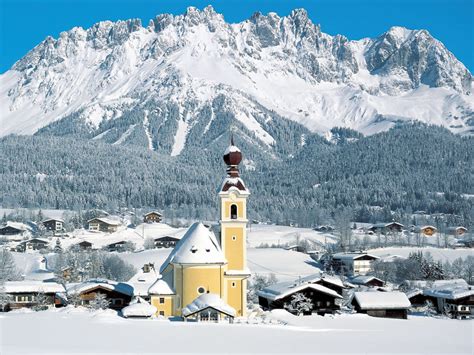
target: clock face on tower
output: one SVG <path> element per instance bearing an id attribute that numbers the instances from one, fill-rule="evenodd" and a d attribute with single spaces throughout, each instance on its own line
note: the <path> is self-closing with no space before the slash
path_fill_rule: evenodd
<path id="1" fill-rule="evenodd" d="M 231 193 L 229 197 L 231 199 L 229 200 L 235 201 L 237 199 L 237 195 L 235 193 Z"/>

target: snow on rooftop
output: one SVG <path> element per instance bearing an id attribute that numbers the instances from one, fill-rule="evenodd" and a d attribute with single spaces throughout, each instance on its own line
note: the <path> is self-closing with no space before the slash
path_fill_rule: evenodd
<path id="1" fill-rule="evenodd" d="M 83 293 L 95 288 L 100 287 L 112 291 L 114 291 L 131 296 L 132 296 L 134 292 L 132 286 L 126 283 L 119 282 L 103 279 L 92 279 L 85 282 L 74 284 L 69 284 L 67 288 L 69 294 Z"/>
<path id="2" fill-rule="evenodd" d="M 273 301 L 284 298 L 290 295 L 309 288 L 337 298 L 343 298 L 335 291 L 319 284 L 305 282 L 303 283 L 296 281 L 292 282 L 283 282 L 279 283 L 269 286 L 258 292 L 259 296 L 269 299 Z"/>
<path id="3" fill-rule="evenodd" d="M 110 225 L 118 226 L 122 224 L 118 219 L 111 217 L 96 217 L 98 218 L 94 218 L 88 221 L 89 223 L 95 220 L 97 220 Z"/>
<path id="4" fill-rule="evenodd" d="M 360 276 L 356 276 L 350 279 L 350 282 L 353 284 L 359 285 L 363 285 L 373 280 L 378 280 L 382 282 L 384 281 L 374 276 L 364 275 L 358 275 Z"/>
<path id="5" fill-rule="evenodd" d="M 175 294 L 175 293 L 166 281 L 160 278 L 161 279 L 156 280 L 149 288 L 148 290 L 148 294 L 161 295 L 171 295 Z"/>
<path id="6" fill-rule="evenodd" d="M 219 244 L 213 232 L 201 223 L 196 221 L 188 230 L 181 240 L 177 244 L 161 267 L 159 272 L 163 272 L 169 263 L 188 264 L 223 264 L 227 262 Z"/>
<path id="7" fill-rule="evenodd" d="M 429 289 L 424 291 L 425 295 L 434 297 L 438 298 L 442 298 L 454 300 L 467 297 L 474 296 L 474 290 L 458 287 L 458 288 L 436 289 Z"/>
<path id="8" fill-rule="evenodd" d="M 410 290 L 406 292 L 405 293 L 407 297 L 407 298 L 411 298 L 418 295 L 423 294 L 423 291 L 419 289 L 413 289 L 411 290 Z"/>
<path id="9" fill-rule="evenodd" d="M 396 291 L 392 292 L 355 292 L 354 297 L 356 301 L 359 305 L 362 310 L 373 309 L 392 309 L 409 308 L 411 304 L 407 297 L 405 293 Z"/>
<path id="10" fill-rule="evenodd" d="M 196 299 L 184 308 L 182 312 L 183 316 L 189 316 L 195 313 L 203 310 L 209 307 L 233 317 L 236 313 L 234 308 L 225 303 L 218 295 L 210 293 L 205 293 L 196 298 Z"/>
<path id="11" fill-rule="evenodd" d="M 19 222 L 7 221 L 5 224 L 0 226 L 0 228 L 10 227 L 18 230 L 25 231 L 29 229 L 30 229 L 30 227 L 23 223 Z"/>
<path id="12" fill-rule="evenodd" d="M 366 256 L 370 257 L 374 259 L 379 259 L 379 257 L 371 254 L 365 253 L 337 253 L 333 255 L 334 260 L 335 259 L 348 260 L 355 260 Z"/>
<path id="13" fill-rule="evenodd" d="M 124 317 L 150 317 L 156 314 L 157 308 L 146 301 L 141 297 L 137 297 L 126 307 L 123 308 L 121 312 Z"/>
<path id="14" fill-rule="evenodd" d="M 53 282 L 49 282 L 33 281 L 29 280 L 27 281 L 8 281 L 3 284 L 4 291 L 7 293 L 41 293 L 39 292 L 50 293 L 63 292 L 64 290 L 63 286 L 57 283 Z"/>

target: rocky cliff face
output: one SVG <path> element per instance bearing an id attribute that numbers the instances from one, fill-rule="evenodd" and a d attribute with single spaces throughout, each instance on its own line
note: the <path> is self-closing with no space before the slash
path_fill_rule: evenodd
<path id="1" fill-rule="evenodd" d="M 82 134 L 114 144 L 135 144 L 177 155 L 190 145 L 208 145 L 233 125 L 263 149 L 272 152 L 279 149 L 290 152 L 304 141 L 303 135 L 313 132 L 323 133 L 336 126 L 349 127 L 368 135 L 388 129 L 397 121 L 416 120 L 449 127 L 454 132 L 467 133 L 472 131 L 474 124 L 474 105 L 471 74 L 443 45 L 424 30 L 409 30 L 395 26 L 378 38 L 351 41 L 341 35 L 331 36 L 322 32 L 319 26 L 312 23 L 305 10 L 295 10 L 285 18 L 273 13 L 266 15 L 257 13 L 247 20 L 236 24 L 226 23 L 222 15 L 207 7 L 203 11 L 190 7 L 185 14 L 177 16 L 165 14 L 157 16 L 145 27 L 137 19 L 114 22 L 100 22 L 88 29 L 77 28 L 61 33 L 58 39 L 48 37 L 0 77 L 0 135 L 19 133 Z"/>

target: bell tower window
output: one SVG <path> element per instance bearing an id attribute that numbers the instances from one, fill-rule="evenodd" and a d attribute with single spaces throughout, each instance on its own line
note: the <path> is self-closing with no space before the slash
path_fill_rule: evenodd
<path id="1" fill-rule="evenodd" d="M 237 219 L 238 215 L 238 210 L 237 205 L 233 204 L 230 207 L 230 218 L 233 219 Z"/>

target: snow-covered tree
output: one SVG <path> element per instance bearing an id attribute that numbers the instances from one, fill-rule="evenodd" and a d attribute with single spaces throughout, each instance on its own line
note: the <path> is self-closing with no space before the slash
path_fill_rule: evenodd
<path id="1" fill-rule="evenodd" d="M 290 303 L 285 304 L 284 307 L 288 311 L 297 315 L 302 315 L 300 314 L 311 312 L 313 308 L 313 304 L 311 299 L 300 292 L 299 292 L 291 296 L 292 297 Z"/>
<path id="2" fill-rule="evenodd" d="M 258 302 L 258 297 L 257 292 L 262 290 L 265 288 L 278 282 L 276 275 L 272 273 L 268 275 L 255 274 L 248 282 L 247 295 L 247 301 L 249 305 L 251 305 Z"/>
<path id="3" fill-rule="evenodd" d="M 16 267 L 15 262 L 11 253 L 5 248 L 0 249 L 0 284 L 6 281 L 12 281 L 21 279 L 21 276 L 19 272 Z"/>
<path id="4" fill-rule="evenodd" d="M 34 300 L 33 310 L 38 311 L 42 311 L 48 309 L 48 308 L 50 304 L 48 296 L 47 297 L 43 291 L 36 293 Z"/>
<path id="5" fill-rule="evenodd" d="M 8 304 L 12 302 L 13 298 L 12 296 L 7 293 L 6 294 L 5 287 L 0 284 L 0 310 L 1 308 L 2 312 L 5 311 L 6 308 Z"/>
<path id="6" fill-rule="evenodd" d="M 147 237 L 144 242 L 144 248 L 147 250 L 151 249 L 155 249 L 156 247 L 154 239 L 150 237 Z"/>
<path id="7" fill-rule="evenodd" d="M 106 294 L 105 294 L 98 292 L 95 294 L 95 298 L 90 302 L 89 307 L 94 310 L 106 309 L 108 308 L 110 304 L 109 300 L 107 300 L 107 298 Z"/>

